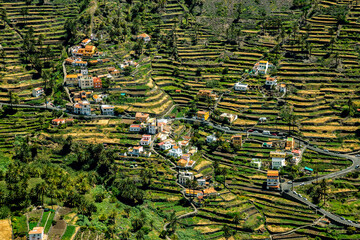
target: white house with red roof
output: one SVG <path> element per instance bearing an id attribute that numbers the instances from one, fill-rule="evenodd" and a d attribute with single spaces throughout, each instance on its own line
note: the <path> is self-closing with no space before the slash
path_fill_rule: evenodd
<path id="1" fill-rule="evenodd" d="M 74 104 L 74 111 L 76 114 L 87 115 L 91 115 L 91 107 L 89 102 L 87 101 L 79 101 L 79 102 Z"/>
<path id="2" fill-rule="evenodd" d="M 148 145 L 146 146 L 150 145 L 151 141 L 151 135 L 143 135 L 140 141 L 140 145 L 145 146 L 143 145 Z"/>
<path id="3" fill-rule="evenodd" d="M 29 235 L 29 240 L 43 240 L 44 238 L 44 227 L 34 227 L 30 232 L 29 230 L 28 237 Z"/>
<path id="4" fill-rule="evenodd" d="M 143 146 L 135 146 L 133 147 L 128 149 L 128 154 L 134 156 L 134 155 L 137 156 L 141 155 L 144 151 Z"/>
<path id="5" fill-rule="evenodd" d="M 65 124 L 66 122 L 66 120 L 64 119 L 53 119 L 51 123 L 54 125 L 56 125 Z"/>
<path id="6" fill-rule="evenodd" d="M 141 125 L 139 124 L 131 124 L 129 130 L 131 132 L 140 132 L 141 130 Z"/>
<path id="7" fill-rule="evenodd" d="M 44 92 L 44 89 L 41 87 L 39 87 L 32 90 L 32 95 L 33 97 L 37 97 L 41 96 Z"/>

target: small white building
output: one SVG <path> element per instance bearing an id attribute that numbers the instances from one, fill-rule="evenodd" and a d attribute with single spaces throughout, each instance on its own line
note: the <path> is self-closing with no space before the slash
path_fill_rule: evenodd
<path id="1" fill-rule="evenodd" d="M 209 135 L 209 137 L 208 135 L 206 139 L 207 143 L 211 143 L 217 141 L 217 139 L 215 135 Z"/>
<path id="2" fill-rule="evenodd" d="M 30 230 L 28 234 L 29 236 L 29 240 L 43 240 L 44 236 L 44 227 L 34 227 L 31 231 Z"/>
<path id="3" fill-rule="evenodd" d="M 42 95 L 44 93 L 44 89 L 41 87 L 37 87 L 39 88 L 34 88 L 32 91 L 32 96 L 34 97 L 38 97 Z"/>
<path id="4" fill-rule="evenodd" d="M 249 85 L 245 84 L 239 82 L 234 85 L 234 90 L 239 91 L 246 91 L 248 90 L 248 86 Z"/>
<path id="5" fill-rule="evenodd" d="M 185 185 L 186 185 L 188 181 L 189 182 L 193 181 L 194 177 L 193 173 L 191 172 L 185 171 L 187 172 L 182 172 L 180 171 L 178 176 L 178 180 L 180 184 Z"/>
<path id="6" fill-rule="evenodd" d="M 86 68 L 84 68 L 80 70 L 80 74 L 84 75 L 88 75 L 88 69 Z"/>
<path id="7" fill-rule="evenodd" d="M 253 158 L 251 161 L 250 166 L 255 168 L 260 169 L 262 164 L 261 160 L 256 158 Z"/>
<path id="8" fill-rule="evenodd" d="M 279 91 L 283 93 L 286 93 L 286 84 L 283 84 L 283 83 L 279 85 Z"/>
<path id="9" fill-rule="evenodd" d="M 158 139 L 162 142 L 166 140 L 169 136 L 167 133 L 159 132 L 155 137 L 155 139 Z"/>
<path id="10" fill-rule="evenodd" d="M 259 122 L 266 122 L 267 120 L 267 118 L 265 117 L 260 117 L 259 120 Z"/>
<path id="11" fill-rule="evenodd" d="M 256 64 L 255 65 L 259 74 L 267 74 L 269 66 L 269 62 L 267 61 L 260 61 Z"/>
<path id="12" fill-rule="evenodd" d="M 172 149 L 169 150 L 168 155 L 171 156 L 175 158 L 179 158 L 181 157 L 183 153 L 181 148 L 177 146 L 173 146 Z"/>
<path id="13" fill-rule="evenodd" d="M 115 107 L 111 105 L 101 105 L 101 109 L 102 115 L 114 115 L 114 109 Z"/>
<path id="14" fill-rule="evenodd" d="M 131 132 L 140 132 L 141 128 L 141 125 L 139 124 L 131 124 L 129 130 Z"/>
<path id="15" fill-rule="evenodd" d="M 151 135 L 143 135 L 140 141 L 140 145 L 144 146 L 145 144 L 146 146 L 150 145 L 151 141 Z"/>
<path id="16" fill-rule="evenodd" d="M 197 179 L 198 186 L 202 187 L 206 186 L 206 180 L 203 178 L 199 179 Z"/>
<path id="17" fill-rule="evenodd" d="M 158 144 L 158 145 L 160 148 L 160 149 L 164 150 L 168 150 L 175 146 L 175 142 L 171 139 L 167 139 L 169 140 L 166 140 Z"/>
<path id="18" fill-rule="evenodd" d="M 91 115 L 91 106 L 89 102 L 87 101 L 79 101 L 79 102 L 74 104 L 74 113 L 82 115 Z"/>

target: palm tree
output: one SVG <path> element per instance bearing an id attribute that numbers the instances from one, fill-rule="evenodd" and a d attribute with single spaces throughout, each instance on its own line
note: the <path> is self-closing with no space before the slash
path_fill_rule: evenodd
<path id="1" fill-rule="evenodd" d="M 47 192 L 47 184 L 45 182 L 41 182 L 43 183 L 40 183 L 35 186 L 35 190 L 39 198 L 40 196 L 41 198 L 41 202 L 43 206 L 44 202 L 44 196 Z"/>
<path id="2" fill-rule="evenodd" d="M 227 167 L 226 169 L 225 167 L 221 169 L 221 174 L 223 175 L 224 179 L 224 189 L 226 186 L 225 187 L 226 182 L 226 178 L 227 172 L 228 174 Z"/>
<path id="3" fill-rule="evenodd" d="M 322 179 L 320 183 L 320 186 L 322 195 L 324 202 L 324 206 L 325 204 L 326 197 L 327 195 L 327 191 L 328 189 L 326 179 Z"/>
<path id="4" fill-rule="evenodd" d="M 223 232 L 223 236 L 224 236 L 226 240 L 230 238 L 232 234 L 231 233 L 230 227 L 228 225 L 224 225 L 222 229 L 221 229 Z"/>

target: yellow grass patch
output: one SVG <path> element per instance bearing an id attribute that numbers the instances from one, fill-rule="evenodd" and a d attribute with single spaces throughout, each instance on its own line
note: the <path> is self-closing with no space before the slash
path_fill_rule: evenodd
<path id="1" fill-rule="evenodd" d="M 0 239 L 5 240 L 12 240 L 12 229 L 10 224 L 10 220 L 6 219 L 2 220 L 0 220 Z"/>
<path id="2" fill-rule="evenodd" d="M 287 227 L 283 227 L 276 225 L 268 225 L 267 228 L 272 232 L 280 233 L 281 232 L 286 232 L 291 230 L 294 228 Z"/>
<path id="3" fill-rule="evenodd" d="M 194 170 L 198 171 L 200 169 L 205 166 L 210 165 L 211 165 L 211 162 L 206 160 L 201 161 L 198 165 L 197 164 L 194 168 Z"/>
<path id="4" fill-rule="evenodd" d="M 257 123 L 256 121 L 241 119 L 240 120 L 239 118 L 232 123 L 235 125 L 253 125 Z"/>

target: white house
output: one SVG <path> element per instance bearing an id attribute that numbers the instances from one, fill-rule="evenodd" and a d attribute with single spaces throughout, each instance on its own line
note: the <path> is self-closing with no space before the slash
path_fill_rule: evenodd
<path id="1" fill-rule="evenodd" d="M 148 34 L 144 33 L 139 35 L 138 34 L 137 39 L 143 39 L 145 43 L 149 42 L 151 39 L 151 38 Z"/>
<path id="2" fill-rule="evenodd" d="M 130 127 L 129 131 L 132 132 L 139 132 L 141 129 L 141 125 L 139 124 L 131 124 Z"/>
<path id="3" fill-rule="evenodd" d="M 116 107 L 109 105 L 101 105 L 101 109 L 102 115 L 114 115 L 114 108 Z"/>
<path id="4" fill-rule="evenodd" d="M 169 135 L 167 133 L 159 132 L 155 137 L 155 139 L 159 139 L 161 141 L 165 141 L 168 137 Z"/>
<path id="5" fill-rule="evenodd" d="M 85 115 L 91 115 L 91 107 L 89 102 L 87 101 L 79 101 L 79 102 L 74 104 L 74 111 L 76 114 Z"/>
<path id="6" fill-rule="evenodd" d="M 44 236 L 44 227 L 34 227 L 31 231 L 30 230 L 28 234 L 29 236 L 29 240 L 43 240 Z"/>
<path id="7" fill-rule="evenodd" d="M 41 87 L 37 87 L 39 88 L 34 88 L 32 91 L 32 96 L 34 97 L 38 97 L 42 95 L 44 93 L 44 89 Z"/>
<path id="8" fill-rule="evenodd" d="M 202 187 L 206 185 L 206 180 L 203 178 L 199 179 L 197 179 L 198 186 Z"/>
<path id="9" fill-rule="evenodd" d="M 166 150 L 170 149 L 175 146 L 175 144 L 173 140 L 171 139 L 167 139 L 169 140 L 166 140 L 158 144 L 158 146 L 161 148 L 159 149 Z"/>
<path id="10" fill-rule="evenodd" d="M 270 156 L 272 159 L 272 169 L 278 169 L 286 165 L 285 161 L 286 153 L 284 152 L 272 151 L 271 153 L 270 151 Z"/>
<path id="11" fill-rule="evenodd" d="M 152 134 L 156 134 L 157 130 L 156 118 L 150 118 L 147 123 L 147 129 L 148 133 L 154 135 Z"/>
<path id="12" fill-rule="evenodd" d="M 186 171 L 187 172 L 182 172 L 180 171 L 178 176 L 178 180 L 180 184 L 184 185 L 188 182 L 191 182 L 194 178 L 194 177 L 193 173 Z"/>
<path id="13" fill-rule="evenodd" d="M 169 150 L 168 155 L 173 157 L 176 158 L 180 158 L 182 155 L 183 154 L 182 149 L 177 146 L 173 146 L 172 149 Z"/>
<path id="14" fill-rule="evenodd" d="M 210 143 L 217 141 L 217 139 L 215 135 L 210 135 L 208 136 L 207 136 L 206 140 L 209 144 Z"/>
<path id="15" fill-rule="evenodd" d="M 277 81 L 276 77 L 267 77 L 265 83 L 265 85 L 270 87 L 275 86 L 277 85 Z"/>
<path id="16" fill-rule="evenodd" d="M 136 146 L 132 148 L 129 148 L 128 154 L 131 155 L 139 156 L 140 154 L 144 152 L 143 146 Z"/>
<path id="17" fill-rule="evenodd" d="M 266 122 L 267 120 L 267 118 L 265 117 L 260 117 L 259 120 L 259 122 Z"/>
<path id="18" fill-rule="evenodd" d="M 83 75 L 88 75 L 88 69 L 86 68 L 84 68 L 80 70 L 80 73 Z"/>
<path id="19" fill-rule="evenodd" d="M 268 61 L 260 61 L 258 62 L 254 65 L 253 70 L 254 74 L 267 74 L 269 66 L 270 65 Z"/>
<path id="20" fill-rule="evenodd" d="M 248 86 L 247 84 L 243 84 L 239 82 L 234 85 L 234 90 L 239 91 L 246 91 L 248 90 Z"/>
<path id="21" fill-rule="evenodd" d="M 143 145 L 141 146 L 146 145 L 150 145 L 151 141 L 151 135 L 143 135 L 141 140 L 140 141 L 140 145 Z"/>

